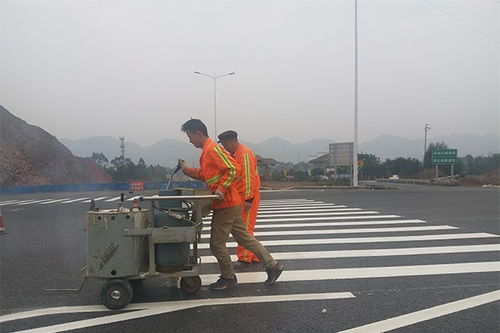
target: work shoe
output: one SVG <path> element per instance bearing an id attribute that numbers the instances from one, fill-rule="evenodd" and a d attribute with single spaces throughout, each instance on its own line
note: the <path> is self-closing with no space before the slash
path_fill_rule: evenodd
<path id="1" fill-rule="evenodd" d="M 278 279 L 282 272 L 284 268 L 284 267 L 282 264 L 276 263 L 272 268 L 266 269 L 267 275 L 268 273 L 268 278 L 265 282 L 265 286 L 269 286 L 275 283 L 276 280 Z"/>
<path id="2" fill-rule="evenodd" d="M 220 277 L 216 282 L 209 285 L 210 290 L 217 290 L 215 291 L 230 289 L 236 287 L 237 283 L 237 279 L 236 276 L 232 279 L 227 279 L 220 276 Z"/>

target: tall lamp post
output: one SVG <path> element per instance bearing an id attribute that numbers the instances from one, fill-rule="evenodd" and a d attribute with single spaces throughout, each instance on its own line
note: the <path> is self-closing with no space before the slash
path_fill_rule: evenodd
<path id="1" fill-rule="evenodd" d="M 194 71 L 194 73 L 200 75 L 208 77 L 212 79 L 213 79 L 214 85 L 213 83 L 214 89 L 214 139 L 217 140 L 217 121 L 216 102 L 216 81 L 217 79 L 225 76 L 234 75 L 235 73 L 236 72 L 225 73 L 227 74 L 216 75 L 216 72 L 212 75 L 206 74 L 198 71 Z"/>
<path id="2" fill-rule="evenodd" d="M 355 0 L 354 26 L 354 128 L 353 151 L 353 170 L 352 174 L 353 178 L 353 186 L 356 187 L 358 186 L 358 2 L 359 1 Z"/>

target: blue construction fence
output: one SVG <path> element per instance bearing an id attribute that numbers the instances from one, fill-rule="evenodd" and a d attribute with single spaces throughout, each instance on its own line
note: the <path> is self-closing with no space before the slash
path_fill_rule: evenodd
<path id="1" fill-rule="evenodd" d="M 21 194 L 49 192 L 65 192 L 106 191 L 130 191 L 130 183 L 126 183 L 104 183 L 82 184 L 69 184 L 47 185 L 25 186 L 0 186 L 0 194 Z M 187 188 L 200 189 L 205 188 L 205 184 L 203 182 L 195 181 L 187 181 L 177 182 L 173 181 L 170 185 L 170 188 Z M 163 189 L 167 186 L 167 182 L 144 182 L 144 190 L 158 190 Z"/>

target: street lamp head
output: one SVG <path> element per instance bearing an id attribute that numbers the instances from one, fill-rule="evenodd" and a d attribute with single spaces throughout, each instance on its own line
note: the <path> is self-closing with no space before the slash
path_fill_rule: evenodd
<path id="1" fill-rule="evenodd" d="M 230 72 L 232 73 L 228 73 L 227 75 L 234 75 L 236 73 L 234 72 Z"/>
<path id="2" fill-rule="evenodd" d="M 198 74 L 202 74 L 200 72 L 196 71 L 194 71 L 194 73 Z"/>

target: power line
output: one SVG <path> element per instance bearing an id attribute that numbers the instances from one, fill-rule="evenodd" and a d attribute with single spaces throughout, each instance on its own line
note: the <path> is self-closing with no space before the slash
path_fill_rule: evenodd
<path id="1" fill-rule="evenodd" d="M 472 25 L 463 20 L 451 13 L 446 11 L 443 9 L 437 6 L 428 0 L 422 0 L 431 6 L 461 23 L 481 34 L 485 37 L 495 42 L 496 43 L 500 44 L 500 42 L 494 38 L 488 35 Z"/>

